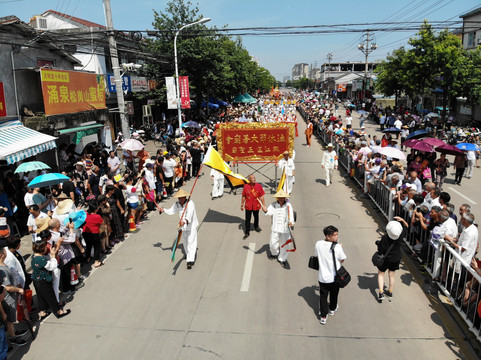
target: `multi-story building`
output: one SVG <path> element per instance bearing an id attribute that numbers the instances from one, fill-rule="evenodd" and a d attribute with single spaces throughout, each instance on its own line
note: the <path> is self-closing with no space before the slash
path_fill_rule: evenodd
<path id="1" fill-rule="evenodd" d="M 292 69 L 292 80 L 298 80 L 302 78 L 307 78 L 309 75 L 309 64 L 305 63 L 298 63 L 300 64 L 295 64 Z"/>

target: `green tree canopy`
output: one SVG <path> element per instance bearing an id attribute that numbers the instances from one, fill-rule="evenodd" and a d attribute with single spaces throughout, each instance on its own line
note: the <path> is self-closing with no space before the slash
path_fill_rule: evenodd
<path id="1" fill-rule="evenodd" d="M 189 76 L 190 89 L 199 103 L 211 96 L 229 101 L 238 93 L 262 91 L 268 90 L 275 85 L 275 79 L 268 70 L 259 66 L 244 47 L 240 38 L 234 39 L 223 35 L 214 27 L 209 28 L 204 24 L 199 24 L 188 28 L 179 33 L 177 40 L 177 48 L 179 71 L 179 76 Z M 154 39 L 148 39 L 147 44 L 150 51 L 164 58 L 166 54 L 171 54 L 171 60 L 163 63 L 151 63 L 146 66 L 145 72 L 161 84 L 165 83 L 165 76 L 174 76 L 174 37 L 177 30 L 184 25 L 195 22 L 203 18 L 197 7 L 187 0 L 174 0 L 168 2 L 164 11 L 154 11 L 153 27 L 158 31 L 158 36 Z M 161 101 L 165 101 L 165 88 L 155 90 L 155 96 Z"/>

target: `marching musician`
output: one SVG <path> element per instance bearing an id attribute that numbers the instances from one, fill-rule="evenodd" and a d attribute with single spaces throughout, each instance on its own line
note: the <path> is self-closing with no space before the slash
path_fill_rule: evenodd
<path id="1" fill-rule="evenodd" d="M 269 245 L 271 254 L 269 258 L 272 259 L 276 258 L 283 268 L 287 267 L 288 250 L 291 249 L 289 245 L 292 241 L 290 229 L 294 224 L 294 212 L 292 206 L 288 200 L 289 196 L 282 188 L 274 195 L 275 201 L 266 208 L 263 204 L 262 209 L 266 216 L 272 216 L 272 223 L 270 241 Z"/>
<path id="2" fill-rule="evenodd" d="M 250 234 L 250 224 L 251 216 L 254 215 L 254 231 L 259 232 L 262 230 L 259 226 L 259 211 L 261 208 L 261 206 L 265 206 L 265 202 L 264 197 L 265 193 L 264 190 L 260 184 L 256 183 L 256 179 L 254 175 L 250 174 L 247 178 L 250 182 L 244 186 L 242 194 L 241 207 L 241 211 L 245 211 L 245 224 L 244 235 L 243 239 L 246 239 Z"/>
<path id="3" fill-rule="evenodd" d="M 178 199 L 169 209 L 159 208 L 160 213 L 165 213 L 169 215 L 179 214 L 180 219 L 179 226 L 182 231 L 182 238 L 184 250 L 186 255 L 187 269 L 191 269 L 194 264 L 196 259 L 197 241 L 197 228 L 199 224 L 196 213 L 195 205 L 192 200 L 187 201 L 187 196 L 191 196 L 185 190 L 181 189 L 173 196 Z"/>

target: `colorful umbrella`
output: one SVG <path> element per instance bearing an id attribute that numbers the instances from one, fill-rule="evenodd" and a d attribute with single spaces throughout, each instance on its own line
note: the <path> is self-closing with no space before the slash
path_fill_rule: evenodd
<path id="1" fill-rule="evenodd" d="M 455 146 L 458 148 L 462 150 L 469 151 L 479 151 L 481 150 L 478 145 L 477 145 L 473 143 L 459 143 Z"/>
<path id="2" fill-rule="evenodd" d="M 50 173 L 48 174 L 40 175 L 34 178 L 28 185 L 29 188 L 38 188 L 50 186 L 59 184 L 64 182 L 70 180 L 70 178 L 60 173 Z"/>
<path id="3" fill-rule="evenodd" d="M 138 151 L 143 149 L 144 147 L 144 146 L 140 141 L 133 139 L 129 139 L 120 143 L 120 147 L 125 150 Z"/>
<path id="4" fill-rule="evenodd" d="M 445 144 L 446 145 L 442 145 L 435 148 L 435 151 L 446 154 L 453 155 L 458 155 L 463 154 L 463 151 L 453 145 Z"/>
<path id="5" fill-rule="evenodd" d="M 414 139 L 410 139 L 405 141 L 402 143 L 402 145 L 407 147 L 411 147 L 419 142 L 421 140 Z"/>
<path id="6" fill-rule="evenodd" d="M 413 149 L 423 152 L 434 152 L 434 147 L 428 144 L 421 141 L 418 142 L 412 146 L 410 147 Z"/>
<path id="7" fill-rule="evenodd" d="M 402 160 L 406 160 L 406 156 L 400 149 L 388 146 L 386 147 L 384 147 L 380 148 L 378 152 L 381 154 L 388 156 L 386 157 L 394 158 Z"/>
<path id="8" fill-rule="evenodd" d="M 425 130 L 418 130 L 413 132 L 406 137 L 406 140 L 413 139 L 415 139 L 425 137 L 429 135 L 429 132 Z"/>
<path id="9" fill-rule="evenodd" d="M 425 116 L 428 117 L 439 117 L 440 115 L 436 113 L 432 112 L 429 113 Z"/>
<path id="10" fill-rule="evenodd" d="M 38 161 L 33 161 L 29 162 L 26 162 L 19 165 L 15 171 L 15 173 L 36 171 L 35 170 L 51 169 L 48 165 L 42 162 Z"/>
<path id="11" fill-rule="evenodd" d="M 438 146 L 446 145 L 446 144 L 443 140 L 435 138 L 427 138 L 420 140 L 426 143 L 435 147 L 440 147 Z"/>
<path id="12" fill-rule="evenodd" d="M 367 111 L 363 110 L 358 110 L 357 113 L 361 115 L 366 115 L 369 113 Z"/>
<path id="13" fill-rule="evenodd" d="M 189 121 L 187 122 L 183 124 L 182 123 L 182 127 L 188 127 L 200 129 L 201 127 L 197 122 L 191 121 Z"/>

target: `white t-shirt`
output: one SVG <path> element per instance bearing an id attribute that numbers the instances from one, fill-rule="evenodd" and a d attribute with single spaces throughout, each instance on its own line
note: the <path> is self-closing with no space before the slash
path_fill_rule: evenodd
<path id="1" fill-rule="evenodd" d="M 33 198 L 34 194 L 33 193 L 29 193 L 27 192 L 24 197 L 25 206 L 28 208 L 29 206 L 34 204 Z"/>
<path id="2" fill-rule="evenodd" d="M 108 164 L 111 170 L 118 166 L 120 163 L 120 161 L 118 157 L 114 156 L 114 158 L 109 157 L 107 161 Z M 119 174 L 120 172 L 120 166 L 115 172 L 115 174 Z"/>
<path id="3" fill-rule="evenodd" d="M 321 240 L 316 243 L 315 248 L 315 254 L 318 258 L 319 262 L 319 273 L 318 278 L 319 282 L 324 283 L 334 283 L 335 272 L 332 253 L 331 249 L 332 242 Z M 343 250 L 342 246 L 336 243 L 335 249 L 336 267 L 337 271 L 341 266 L 340 261 L 344 260 L 347 257 Z"/>
<path id="4" fill-rule="evenodd" d="M 467 152 L 467 159 L 470 160 L 476 160 L 476 155 L 475 151 L 470 151 L 472 150 L 468 151 Z"/>
<path id="5" fill-rule="evenodd" d="M 139 202 L 139 197 L 137 193 L 137 189 L 133 186 L 131 185 L 127 185 L 126 188 L 127 203 L 133 204 Z"/>
<path id="6" fill-rule="evenodd" d="M 352 123 L 352 118 L 353 117 L 350 116 L 346 117 L 346 123 L 347 125 L 351 125 Z"/>
<path id="7" fill-rule="evenodd" d="M 164 173 L 165 177 L 169 178 L 174 176 L 174 169 L 176 165 L 176 161 L 173 159 L 165 159 L 162 166 L 163 166 Z"/>

